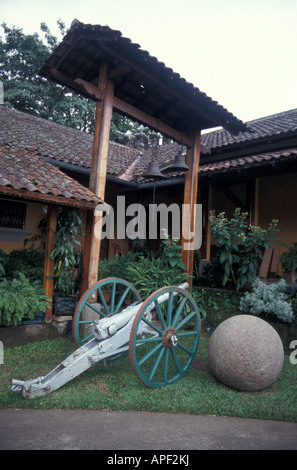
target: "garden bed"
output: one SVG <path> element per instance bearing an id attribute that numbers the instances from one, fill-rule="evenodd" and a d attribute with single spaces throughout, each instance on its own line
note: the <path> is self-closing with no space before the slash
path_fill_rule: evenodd
<path id="1" fill-rule="evenodd" d="M 198 306 L 202 308 L 206 313 L 206 318 L 202 325 L 204 330 L 209 329 L 213 330 L 222 322 L 230 317 L 241 313 L 239 308 L 240 300 L 243 295 L 233 290 L 215 288 L 194 286 L 193 289 L 192 294 Z"/>

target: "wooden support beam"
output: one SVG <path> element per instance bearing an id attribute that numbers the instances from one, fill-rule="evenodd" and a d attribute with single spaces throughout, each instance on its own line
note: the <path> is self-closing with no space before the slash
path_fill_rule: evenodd
<path id="1" fill-rule="evenodd" d="M 58 206 L 53 206 L 49 205 L 47 209 L 47 223 L 46 236 L 45 257 L 44 272 L 43 287 L 46 291 L 48 296 L 53 300 L 54 283 L 54 278 L 48 279 L 53 274 L 54 260 L 50 258 L 50 254 L 54 247 L 54 239 L 56 231 L 57 224 Z M 51 307 L 47 308 L 45 314 L 45 323 L 52 323 L 52 304 Z"/>
<path id="2" fill-rule="evenodd" d="M 118 112 L 123 114 L 135 120 L 140 123 L 145 125 L 169 138 L 170 138 L 181 144 L 189 146 L 191 141 L 187 136 L 167 125 L 158 119 L 151 116 L 129 104 L 115 97 L 114 107 Z"/>
<path id="3" fill-rule="evenodd" d="M 187 244 L 194 241 L 195 225 L 195 219 L 197 199 L 198 183 L 198 176 L 200 156 L 200 142 L 201 140 L 200 131 L 194 131 L 192 138 L 192 146 L 188 149 L 186 161 L 190 169 L 186 174 L 185 178 L 184 195 L 184 205 L 189 207 L 189 212 L 186 217 L 184 213 L 182 224 L 182 257 L 183 261 L 186 266 L 186 270 L 189 276 L 188 281 L 192 289 L 192 275 L 193 271 L 194 249 L 188 249 Z M 193 238 L 189 240 L 191 234 L 193 234 Z"/>
<path id="4" fill-rule="evenodd" d="M 114 84 L 108 77 L 108 70 L 107 63 L 101 66 L 99 78 L 98 88 L 102 96 L 102 100 L 97 102 L 95 128 L 92 155 L 92 163 L 89 187 L 101 200 L 104 200 L 105 194 L 108 153 L 108 151 L 112 115 L 114 95 Z M 92 221 L 89 217 L 87 231 L 90 232 L 90 244 L 88 280 L 88 288 L 96 283 L 98 279 L 98 271 L 100 256 L 100 239 L 97 235 L 101 233 L 102 223 L 102 212 L 98 215 L 94 214 Z"/>
<path id="5" fill-rule="evenodd" d="M 50 71 L 51 74 L 54 79 L 59 83 L 67 86 L 75 91 L 82 93 L 83 90 L 82 89 L 76 81 L 74 81 L 66 75 L 53 68 L 51 68 Z"/>
<path id="6" fill-rule="evenodd" d="M 116 111 L 127 116 L 144 125 L 145 125 L 167 137 L 171 138 L 177 142 L 188 146 L 192 143 L 188 136 L 187 136 L 170 126 L 140 110 L 126 102 L 114 96 L 113 106 Z M 103 97 L 101 89 L 90 83 L 82 79 L 77 79 L 74 81 L 65 75 L 55 69 L 51 69 L 50 72 L 54 79 L 60 83 L 64 84 L 70 88 L 87 96 L 96 101 L 102 101 Z"/>
<path id="7" fill-rule="evenodd" d="M 115 110 L 135 120 L 140 123 L 145 125 L 158 132 L 159 132 L 167 137 L 171 138 L 179 143 L 183 143 L 184 145 L 191 146 L 192 142 L 190 138 L 177 130 L 167 125 L 161 121 L 155 118 L 140 110 L 126 102 L 114 96 L 113 106 Z M 74 81 L 76 85 L 87 94 L 94 99 L 101 101 L 102 99 L 102 93 L 98 88 L 82 79 L 78 79 Z"/>

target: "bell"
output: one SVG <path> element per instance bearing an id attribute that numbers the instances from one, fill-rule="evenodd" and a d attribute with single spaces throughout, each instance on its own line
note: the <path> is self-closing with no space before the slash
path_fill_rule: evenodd
<path id="1" fill-rule="evenodd" d="M 142 175 L 143 177 L 152 178 L 164 178 L 164 176 L 161 172 L 157 161 L 151 161 L 149 164 L 148 168 L 144 174 Z"/>
<path id="2" fill-rule="evenodd" d="M 185 157 L 183 156 L 181 152 L 180 151 L 176 157 L 175 156 L 175 160 L 173 163 L 168 169 L 168 170 L 173 171 L 188 171 L 189 169 L 185 161 Z"/>

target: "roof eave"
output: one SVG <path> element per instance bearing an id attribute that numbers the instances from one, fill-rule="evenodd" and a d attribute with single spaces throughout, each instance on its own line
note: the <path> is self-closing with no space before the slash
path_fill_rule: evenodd
<path id="1" fill-rule="evenodd" d="M 210 128 L 221 126 L 233 134 L 236 135 L 247 130 L 246 124 L 239 120 L 235 116 L 183 78 L 154 57 L 150 56 L 148 52 L 141 49 L 138 44 L 132 43 L 130 39 L 124 38 L 120 32 L 112 30 L 108 27 L 104 27 L 97 25 L 84 25 L 78 21 L 70 30 L 51 56 L 46 62 L 40 71 L 40 75 L 47 78 L 52 79 L 50 71 L 51 67 L 59 71 L 59 69 L 72 52 L 78 42 L 82 39 L 95 42 L 104 53 L 109 61 L 119 61 L 131 67 L 135 72 L 145 74 L 146 78 L 156 86 L 169 91 L 173 98 L 177 97 L 193 115 L 193 125 L 198 124 L 201 131 Z M 72 43 L 74 35 L 76 35 L 75 41 Z M 61 83 L 56 78 L 56 82 Z M 78 88 L 75 92 L 80 92 Z M 58 54 L 59 60 L 56 59 Z"/>
<path id="2" fill-rule="evenodd" d="M 39 203 L 46 204 L 62 205 L 69 206 L 75 208 L 94 210 L 97 206 L 103 202 L 98 199 L 91 202 L 85 201 L 81 201 L 70 198 L 68 198 L 46 194 L 43 194 L 39 192 L 15 189 L 9 186 L 0 186 L 0 195 L 5 195 L 28 200 Z"/>

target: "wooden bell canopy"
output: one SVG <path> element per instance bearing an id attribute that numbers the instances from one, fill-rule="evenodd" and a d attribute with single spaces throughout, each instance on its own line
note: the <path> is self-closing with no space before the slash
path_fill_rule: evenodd
<path id="1" fill-rule="evenodd" d="M 184 203 L 190 205 L 192 215 L 183 221 L 187 233 L 193 233 L 195 224 L 194 210 L 197 198 L 198 173 L 200 154 L 200 138 L 201 130 L 221 126 L 231 133 L 236 134 L 246 130 L 246 126 L 231 113 L 172 70 L 129 39 L 122 36 L 121 32 L 113 30 L 106 26 L 84 24 L 74 19 L 69 31 L 41 69 L 40 75 L 67 87 L 96 101 L 97 105 L 90 188 L 99 198 L 104 199 L 110 125 L 112 109 L 188 147 L 186 163 L 189 168 L 185 178 Z M 98 269 L 100 247 L 97 240 L 90 238 L 90 247 L 89 286 L 95 282 Z M 191 276 L 193 263 L 193 250 L 186 250 L 183 239 L 183 259 L 187 267 L 187 271 Z M 91 227 L 87 233 L 93 233 Z"/>
<path id="2" fill-rule="evenodd" d="M 137 44 L 122 36 L 121 32 L 113 30 L 106 26 L 94 25 L 86 25 L 74 20 L 72 27 L 63 40 L 46 62 L 40 71 L 40 75 L 64 85 L 95 100 L 100 99 L 97 88 L 100 66 L 107 63 L 108 67 L 108 78 L 114 82 L 114 109 L 123 114 L 129 115 L 135 120 L 146 124 L 167 136 L 166 127 L 174 129 L 173 133 L 177 136 L 176 131 L 185 135 L 184 144 L 187 144 L 186 137 L 193 126 L 201 130 L 221 126 L 233 134 L 246 130 L 245 125 L 232 114 L 193 85 L 145 51 Z M 167 129 L 169 137 L 173 138 L 171 129 Z M 176 140 L 181 141 L 181 136 Z"/>

